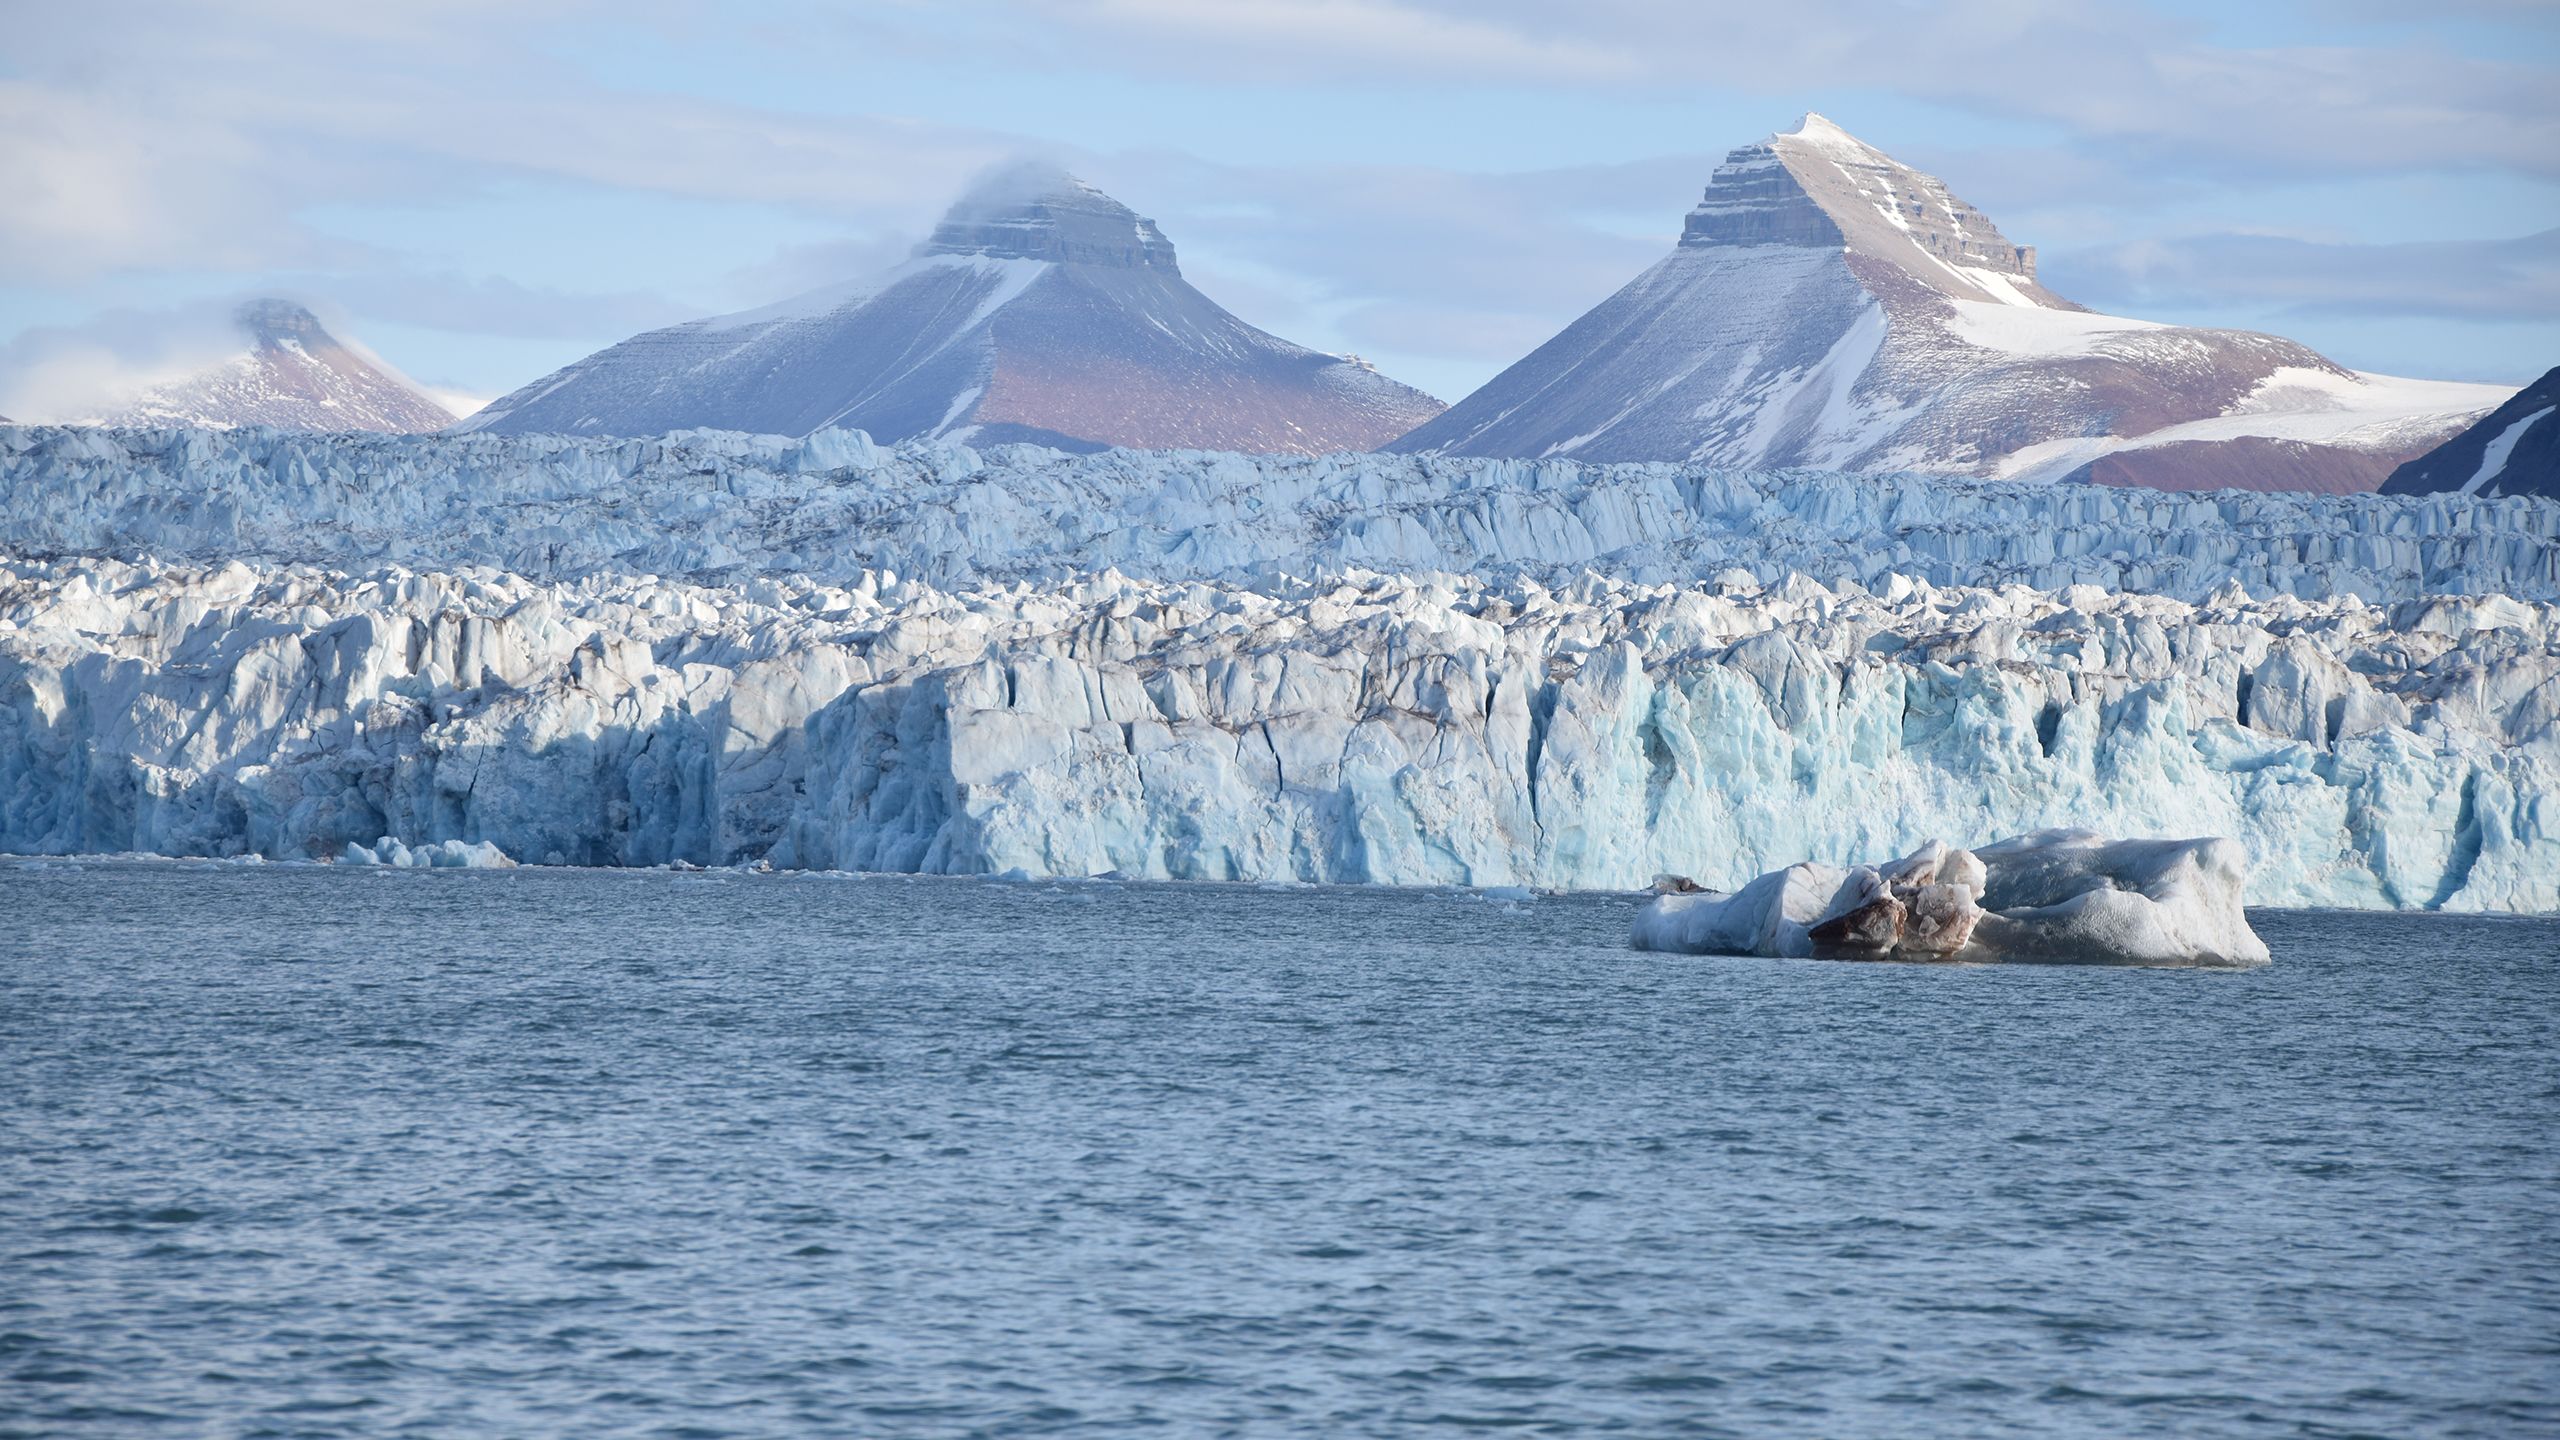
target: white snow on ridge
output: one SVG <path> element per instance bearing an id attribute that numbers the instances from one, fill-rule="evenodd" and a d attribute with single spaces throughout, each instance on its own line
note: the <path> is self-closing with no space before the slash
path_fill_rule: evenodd
<path id="1" fill-rule="evenodd" d="M 1950 328 L 1964 343 L 2010 355 L 2042 357 L 2087 356 L 2103 352 L 2109 339 L 2174 328 L 2165 324 L 2092 312 L 1955 299 L 1947 301 L 1954 308 Z"/>
<path id="2" fill-rule="evenodd" d="M 2036 482 L 2056 480 L 2103 456 L 2185 442 L 2260 438 L 2380 449 L 2440 432 L 2448 415 L 2476 415 L 2494 408 L 2513 394 L 2510 388 L 2461 382 L 2420 380 L 2363 372 L 2339 375 L 2303 367 L 2286 367 L 2270 374 L 2226 413 L 2126 437 L 2105 435 L 2046 441 L 2011 452 L 1994 467 L 1999 479 Z"/>
<path id="3" fill-rule="evenodd" d="M 2554 408 L 2548 406 L 2523 416 L 2505 428 L 2484 447 L 2480 465 L 2459 489 L 2458 493 L 2465 496 L 2475 495 L 2488 483 L 2503 473 L 2517 444 L 2535 424 L 2553 413 Z"/>

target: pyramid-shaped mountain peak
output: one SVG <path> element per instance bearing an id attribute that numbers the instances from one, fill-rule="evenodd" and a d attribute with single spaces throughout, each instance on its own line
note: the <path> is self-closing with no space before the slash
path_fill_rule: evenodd
<path id="1" fill-rule="evenodd" d="M 1292 343 L 1246 324 L 1181 277 L 1171 244 L 1151 220 L 1058 167 L 1034 163 L 994 173 L 970 188 L 910 260 L 884 274 L 740 314 L 706 319 L 630 338 L 495 402 L 466 422 L 463 429 L 639 435 L 697 426 L 799 436 L 824 427 L 860 428 L 882 442 L 942 436 L 981 445 L 1020 441 L 1084 450 L 1113 446 L 1311 453 L 1376 448 L 1440 412 L 1440 403 L 1357 362 Z"/>
<path id="2" fill-rule="evenodd" d="M 307 337 L 328 343 L 331 339 L 325 327 L 307 307 L 296 301 L 273 297 L 261 297 L 242 302 L 234 311 L 234 322 L 257 344 L 277 344 L 289 339 L 300 340 Z"/>
<path id="3" fill-rule="evenodd" d="M 1773 141 L 1783 140 L 1806 144 L 1874 152 L 1874 148 L 1818 112 L 1806 111 L 1793 129 L 1772 137 Z"/>
<path id="4" fill-rule="evenodd" d="M 1734 149 L 1714 171 L 1672 254 L 1463 401 L 1397 442 L 1396 450 L 1611 461 L 1692 461 L 1721 466 L 1943 471 L 2005 477 L 2080 477 L 2173 487 L 2365 488 L 2496 400 L 2494 390 L 2356 376 L 2297 343 L 2265 334 L 2187 329 L 2090 313 L 2041 286 L 2032 252 L 1939 181 L 1811 113 L 1794 130 Z"/>
<path id="5" fill-rule="evenodd" d="M 1898 162 L 1825 118 L 1809 111 L 1795 130 L 1730 151 L 1687 220 L 1681 244 L 1691 247 L 1774 244 L 1845 250 L 1890 265 L 1921 286 L 1953 299 L 2049 308 L 2077 308 L 2037 284 L 2033 247 L 2014 244 L 1981 212 L 1955 195 L 1942 180 Z"/>
<path id="6" fill-rule="evenodd" d="M 253 425 L 328 432 L 364 431 L 410 433 L 437 430 L 453 422 L 452 413 L 386 364 L 334 337 L 306 306 L 291 300 L 264 296 L 237 305 L 232 316 L 238 351 L 204 368 L 170 380 L 130 398 L 102 418 L 104 423 L 127 426 L 224 428 Z"/>

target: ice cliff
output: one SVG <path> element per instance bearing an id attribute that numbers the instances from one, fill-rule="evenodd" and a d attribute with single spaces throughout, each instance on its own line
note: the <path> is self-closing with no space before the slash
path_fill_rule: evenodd
<path id="1" fill-rule="evenodd" d="M 2505 596 L 2418 598 L 2437 579 L 2550 594 L 2546 503 L 2310 502 L 2337 521 L 2274 540 L 2283 500 L 2046 492 L 2005 528 L 1979 491 L 1633 469 L 1341 459 L 1243 467 L 1211 457 L 987 457 L 719 440 L 624 446 L 509 440 L 330 446 L 268 436 L 78 436 L 11 431 L 0 510 L 20 555 L 0 561 L 0 851 L 335 857 L 352 845 L 489 845 L 524 862 L 690 863 L 1258 879 L 1633 887 L 1669 870 L 1727 889 L 1784 864 L 1902 853 L 1929 835 L 1996 836 L 2067 823 L 2124 835 L 2228 834 L 2253 856 L 2253 903 L 2559 909 L 2560 607 Z M 2152 563 L 2165 586 L 2197 590 L 2214 546 L 2257 556 L 2242 567 L 2323 591 L 2369 587 L 2388 598 L 2131 594 L 2090 585 L 1943 587 L 1923 581 L 1654 584 L 1582 575 L 1247 577 L 1293 543 L 1329 560 L 1508 558 L 1561 571 L 1608 553 L 1674 568 L 1825 557 L 1851 575 L 1881 538 L 1967 548 L 1979 569 L 2055 582 Z M 237 550 L 353 562 L 440 546 L 454 557 L 437 570 L 30 557 L 31 538 L 61 549 Z M 1049 565 L 1146 558 L 1159 576 L 1022 580 Z M 610 569 L 635 555 L 735 582 L 703 585 Z M 875 555 L 940 574 L 946 585 L 857 568 Z M 552 579 L 457 564 L 533 556 Z M 2092 559 L 2097 545 L 2164 551 L 2156 563 Z"/>

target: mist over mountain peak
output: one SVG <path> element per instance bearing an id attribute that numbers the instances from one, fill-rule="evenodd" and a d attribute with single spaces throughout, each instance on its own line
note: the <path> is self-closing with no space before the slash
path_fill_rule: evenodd
<path id="1" fill-rule="evenodd" d="M 1025 441 L 1084 451 L 1107 446 L 1311 453 L 1377 448 L 1441 411 L 1439 402 L 1359 361 L 1323 353 L 1256 329 L 1216 304 L 1181 277 L 1173 246 L 1152 221 L 1052 162 L 1030 161 L 993 171 L 972 185 L 908 262 L 882 274 L 763 307 L 635 336 L 493 402 L 462 427 L 516 433 L 652 434 L 698 426 L 798 435 L 829 427 L 861 428 L 881 440 L 950 436 L 978 445 Z"/>
<path id="2" fill-rule="evenodd" d="M 234 308 L 230 319 L 240 349 L 231 355 L 130 398 L 102 418 L 102 423 L 141 426 L 268 427 L 329 432 L 363 431 L 413 433 L 442 429 L 456 418 L 449 410 L 383 363 L 334 336 L 304 303 L 271 296 L 247 299 Z"/>
<path id="3" fill-rule="evenodd" d="M 1174 248 L 1155 223 L 1053 162 L 1031 159 L 983 175 L 951 208 L 917 254 L 974 256 L 1178 271 Z"/>

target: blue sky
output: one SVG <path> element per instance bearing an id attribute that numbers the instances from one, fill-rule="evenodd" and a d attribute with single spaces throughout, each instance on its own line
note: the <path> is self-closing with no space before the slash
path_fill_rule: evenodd
<path id="1" fill-rule="evenodd" d="M 0 307 L 0 411 L 38 418 L 192 359 L 231 300 L 260 292 L 304 297 L 416 379 L 457 395 L 492 396 L 637 330 L 842 280 L 897 259 L 976 172 L 1028 152 L 1059 158 L 1163 225 L 1194 282 L 1254 324 L 1323 349 L 1356 352 L 1449 400 L 1484 381 L 1660 255 L 1721 154 L 1817 110 L 1950 185 L 2040 252 L 2048 284 L 2087 305 L 2160 319 L 2277 330 L 2363 369 L 2518 383 L 2560 362 L 2560 7 L 2543 0 L 2265 0 L 2249 5 L 1799 0 L 1790 5 L 1420 0 L 759 0 L 713 7 L 576 0 L 436 0 L 366 7 L 325 0 L 105 0 L 85 6 L 13 7 L 0 81 Z"/>

